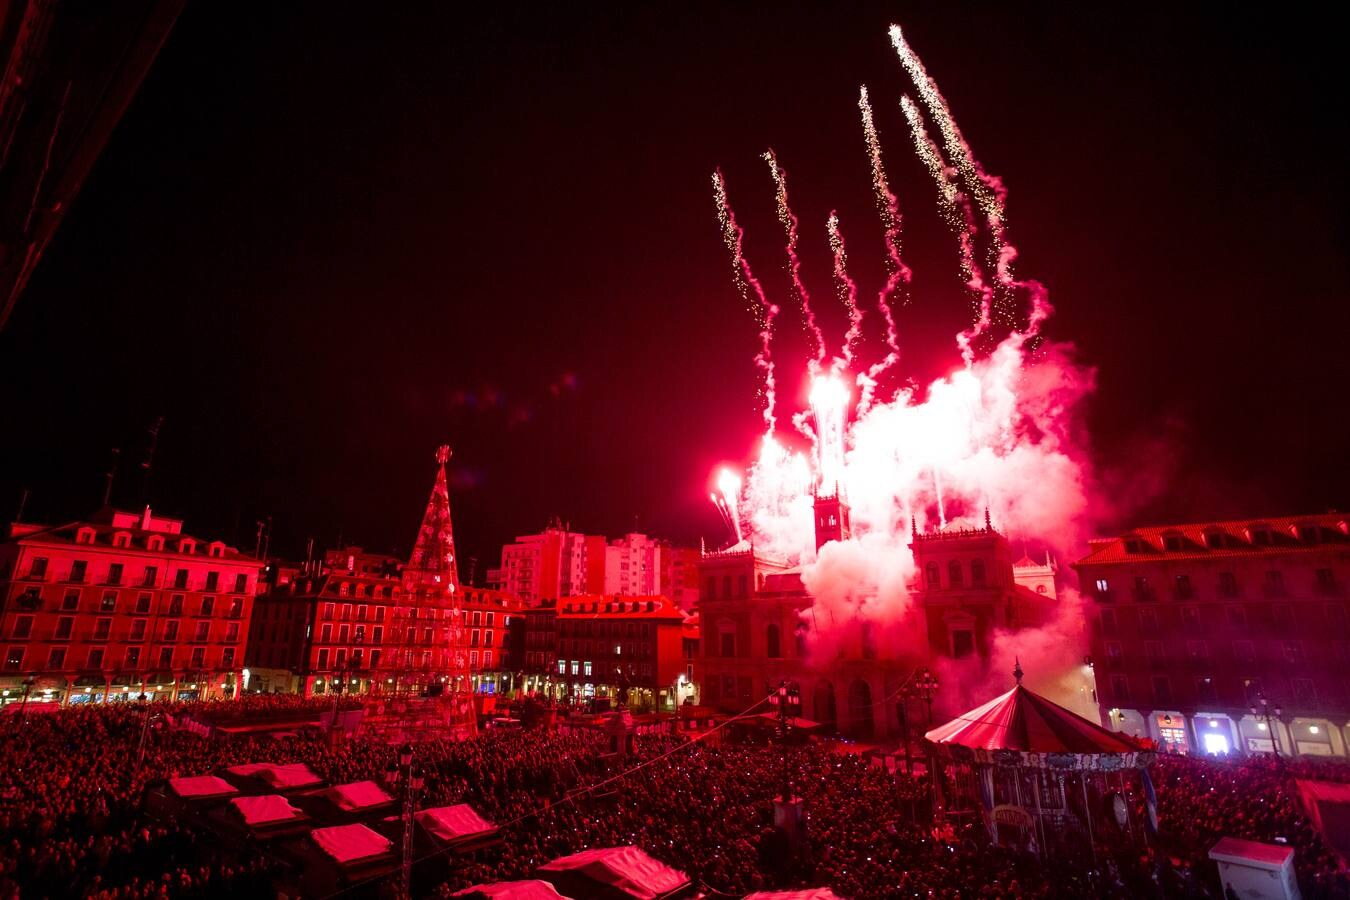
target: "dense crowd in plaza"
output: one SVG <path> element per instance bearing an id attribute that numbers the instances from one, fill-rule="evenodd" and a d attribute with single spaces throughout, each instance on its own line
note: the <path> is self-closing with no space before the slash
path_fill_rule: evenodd
<path id="1" fill-rule="evenodd" d="M 467 802 L 503 828 L 503 842 L 453 867 L 440 895 L 483 881 L 526 877 L 538 864 L 587 847 L 633 844 L 686 873 L 713 896 L 742 896 L 748 891 L 796 885 L 829 885 L 842 897 L 1222 897 L 1207 851 L 1221 834 L 1294 845 L 1304 897 L 1350 897 L 1350 881 L 1300 811 L 1290 778 L 1301 771 L 1264 762 L 1215 762 L 1163 757 L 1153 766 L 1163 833 L 1151 846 L 1103 856 L 1095 873 L 1083 859 L 1062 859 L 1049 866 L 1030 856 L 990 846 L 982 827 L 973 824 L 936 831 L 921 822 L 930 787 L 925 780 L 889 772 L 824 743 L 792 748 L 786 762 L 795 792 L 804 796 L 809 818 L 807 847 L 794 856 L 771 826 L 771 800 L 781 787 L 785 762 L 780 749 L 644 735 L 613 777 L 604 734 L 579 730 L 564 734 L 535 731 L 491 732 L 467 741 L 430 740 L 415 745 L 415 763 L 427 776 L 420 806 Z M 201 836 L 151 820 L 141 810 L 142 794 L 156 780 L 248 762 L 304 762 L 331 783 L 380 778 L 396 754 L 390 744 L 359 738 L 334 745 L 318 736 L 210 738 L 147 723 L 144 709 L 131 705 L 85 707 L 0 720 L 0 894 L 29 897 L 248 896 L 266 894 L 273 864 L 261 853 L 242 861 L 215 853 Z M 254 714 L 321 709 L 322 703 L 246 700 Z M 1316 777 L 1350 781 L 1350 765 L 1326 764 L 1310 769 Z M 155 713 L 211 712 L 158 704 Z"/>

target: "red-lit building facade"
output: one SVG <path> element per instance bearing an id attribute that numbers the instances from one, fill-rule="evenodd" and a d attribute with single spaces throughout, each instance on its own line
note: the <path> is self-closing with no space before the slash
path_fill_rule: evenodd
<path id="1" fill-rule="evenodd" d="M 1090 598 L 1091 649 L 1104 721 L 1121 731 L 1165 741 L 1190 752 L 1268 752 L 1277 747 L 1283 755 L 1347 755 L 1347 725 L 1350 721 L 1350 631 L 1347 626 L 1346 581 L 1350 576 L 1350 523 L 1344 514 L 1241 520 L 1143 528 L 1091 542 L 1088 554 L 1075 565 L 1083 595 Z"/>
<path id="2" fill-rule="evenodd" d="M 531 660 L 552 660 L 552 671 L 535 675 L 531 686 L 552 697 L 570 696 L 579 703 L 595 698 L 625 699 L 630 707 L 639 710 L 674 709 L 680 686 L 688 680 L 684 654 L 685 616 L 670 599 L 660 596 L 627 597 L 623 596 L 582 595 L 557 602 L 552 619 L 545 620 L 538 610 L 529 610 L 531 627 L 527 624 L 527 653 L 531 652 L 530 633 L 537 634 L 536 643 L 541 649 L 553 633 L 556 650 L 536 649 L 542 655 Z"/>
<path id="3" fill-rule="evenodd" d="M 0 701 L 54 699 L 70 703 L 123 701 L 145 694 L 159 700 L 233 696 L 242 686 L 245 650 L 261 562 L 222 543 L 183 533 L 181 520 L 108 508 L 84 520 L 51 527 L 17 522 L 11 526 L 8 540 L 0 545 L 0 645 L 5 653 L 0 682 Z"/>

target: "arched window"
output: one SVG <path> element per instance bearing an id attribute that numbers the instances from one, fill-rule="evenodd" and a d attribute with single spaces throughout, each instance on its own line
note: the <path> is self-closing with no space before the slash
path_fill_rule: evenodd
<path id="1" fill-rule="evenodd" d="M 940 588 L 940 566 L 935 562 L 929 562 L 926 567 L 926 575 L 927 587 L 934 590 Z"/>
<path id="2" fill-rule="evenodd" d="M 962 586 L 963 582 L 963 574 L 961 565 L 958 561 L 954 560 L 949 563 L 948 567 L 949 587 L 956 588 Z"/>
<path id="3" fill-rule="evenodd" d="M 729 599 L 733 597 L 731 576 L 725 575 L 722 579 L 721 588 L 723 599 Z"/>
<path id="4" fill-rule="evenodd" d="M 977 587 L 982 587 L 986 585 L 986 572 L 984 562 L 980 559 L 976 559 L 971 562 L 971 585 Z"/>
<path id="5" fill-rule="evenodd" d="M 707 578 L 706 589 L 707 599 L 711 600 L 716 599 L 716 578 L 711 576 Z"/>
<path id="6" fill-rule="evenodd" d="M 778 624 L 768 624 L 766 631 L 766 655 L 770 658 L 781 658 L 780 631 Z"/>

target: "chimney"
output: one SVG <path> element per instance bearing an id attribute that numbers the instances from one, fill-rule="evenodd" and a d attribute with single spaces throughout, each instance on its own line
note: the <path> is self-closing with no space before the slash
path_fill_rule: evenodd
<path id="1" fill-rule="evenodd" d="M 149 531 L 152 518 L 151 507 L 147 504 L 144 509 L 141 522 L 141 530 Z"/>

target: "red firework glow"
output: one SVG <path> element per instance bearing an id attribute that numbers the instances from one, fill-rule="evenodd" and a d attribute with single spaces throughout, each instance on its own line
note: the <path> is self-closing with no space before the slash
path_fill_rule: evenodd
<path id="1" fill-rule="evenodd" d="M 1092 387 L 1092 373 L 1074 364 L 1068 344 L 1046 344 L 1031 355 L 1028 345 L 1051 310 L 1039 283 L 1012 279 L 1011 264 L 1017 253 L 1006 237 L 1004 185 L 980 167 L 935 85 L 896 28 L 891 37 L 943 141 L 943 150 L 927 136 L 918 105 L 906 100 L 904 108 L 919 155 L 938 184 L 940 209 L 958 237 L 963 281 L 977 298 L 976 322 L 954 339 L 959 368 L 921 390 L 910 386 L 885 395 L 876 377 L 899 360 L 900 344 L 892 303 L 911 275 L 900 255 L 899 206 L 881 163 L 880 145 L 866 89 L 858 100 L 886 253 L 885 285 L 878 291 L 878 308 L 886 323 L 886 346 L 874 348 L 883 361 L 850 375 L 858 334 L 857 285 L 844 268 L 843 242 L 835 216 L 827 223 L 838 295 L 848 308 L 850 328 L 828 373 L 810 359 L 809 407 L 792 420 L 811 442 L 809 450 L 795 451 L 774 436 L 771 409 L 766 415 L 767 428 L 738 498 L 732 495 L 739 483 L 723 473 L 718 508 L 731 517 L 735 539 L 800 566 L 803 582 L 814 598 L 816 615 L 809 619 L 819 642 L 828 624 L 860 620 L 897 624 L 907 617 L 914 570 L 910 531 L 982 523 L 986 510 L 1002 532 L 1065 547 L 1073 540 L 1086 512 L 1086 462 L 1070 428 L 1077 404 Z M 852 537 L 816 548 L 812 505 L 816 495 L 845 497 L 851 508 Z M 739 288 L 755 288 L 761 309 L 777 311 L 750 275 L 719 175 L 714 181 Z M 777 158 L 769 154 L 779 191 L 779 213 L 787 228 L 793 289 L 805 304 L 796 257 L 796 218 L 789 213 Z M 1027 305 L 1022 328 L 991 315 L 992 286 Z M 983 238 L 994 277 L 986 278 L 975 247 Z M 772 334 L 765 327 L 759 365 L 770 357 Z M 975 217 L 968 196 L 983 216 Z"/>

